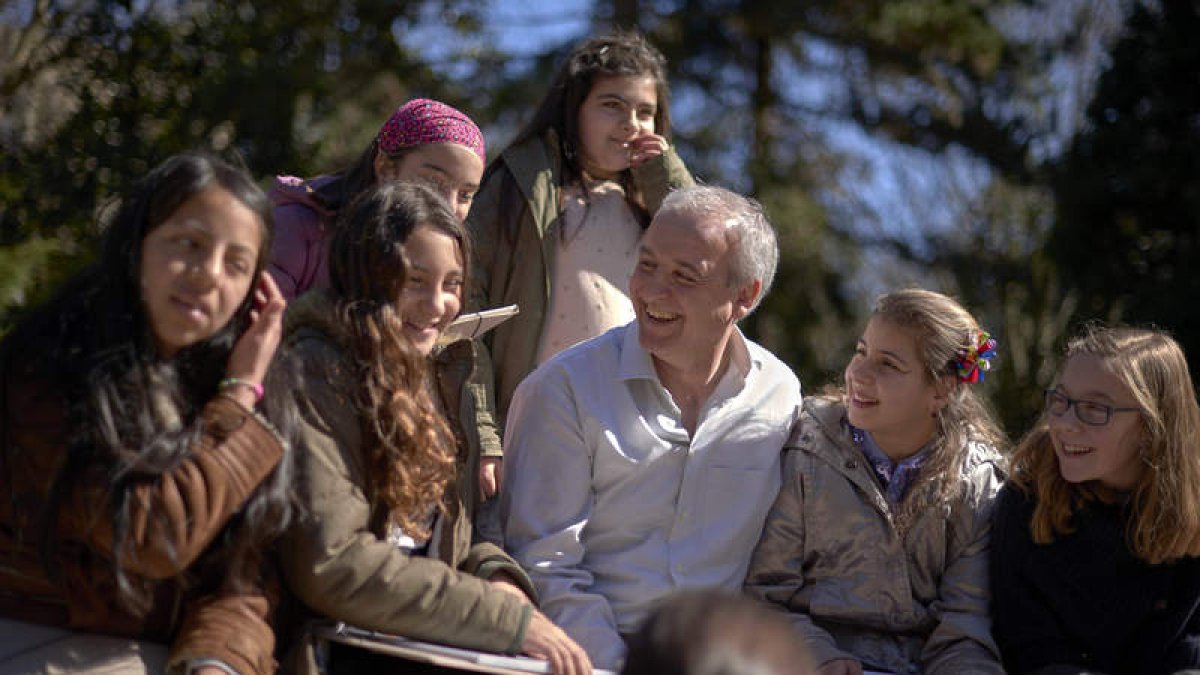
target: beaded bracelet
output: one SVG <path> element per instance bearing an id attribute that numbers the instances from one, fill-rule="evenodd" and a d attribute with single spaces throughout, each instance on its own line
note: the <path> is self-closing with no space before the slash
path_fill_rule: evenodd
<path id="1" fill-rule="evenodd" d="M 218 385 L 218 390 L 221 391 L 234 386 L 245 386 L 251 389 L 255 396 L 255 404 L 259 403 L 263 400 L 265 393 L 263 385 L 259 383 L 255 383 L 250 381 L 232 377 L 221 380 Z"/>

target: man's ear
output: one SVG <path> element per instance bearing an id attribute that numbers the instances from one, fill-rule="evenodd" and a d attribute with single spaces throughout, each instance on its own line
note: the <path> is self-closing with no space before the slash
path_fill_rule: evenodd
<path id="1" fill-rule="evenodd" d="M 739 288 L 734 302 L 733 315 L 733 321 L 738 321 L 748 314 L 762 291 L 762 284 L 761 280 L 755 279 Z"/>

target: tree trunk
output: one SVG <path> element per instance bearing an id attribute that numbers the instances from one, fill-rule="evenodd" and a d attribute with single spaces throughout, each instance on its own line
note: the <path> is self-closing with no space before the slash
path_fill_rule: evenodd
<path id="1" fill-rule="evenodd" d="M 638 0 L 613 0 L 613 27 L 624 29 L 637 29 L 639 26 L 639 4 Z"/>
<path id="2" fill-rule="evenodd" d="M 755 77 L 752 101 L 753 140 L 752 153 L 747 159 L 749 165 L 747 174 L 752 179 L 751 194 L 757 194 L 771 183 L 771 149 L 773 134 L 771 121 L 772 109 L 776 102 L 776 98 L 772 81 L 772 57 L 770 40 L 765 36 L 754 37 L 755 62 L 754 67 Z"/>

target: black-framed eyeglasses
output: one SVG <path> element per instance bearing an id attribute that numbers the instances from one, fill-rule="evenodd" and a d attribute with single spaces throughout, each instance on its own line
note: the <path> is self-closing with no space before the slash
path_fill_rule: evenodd
<path id="1" fill-rule="evenodd" d="M 1078 420 L 1086 424 L 1094 426 L 1102 426 L 1108 424 L 1114 413 L 1123 412 L 1140 412 L 1141 408 L 1133 407 L 1116 407 L 1093 401 L 1073 399 L 1054 389 L 1047 389 L 1045 393 L 1045 408 L 1051 414 L 1057 417 L 1064 416 L 1073 405 Z"/>

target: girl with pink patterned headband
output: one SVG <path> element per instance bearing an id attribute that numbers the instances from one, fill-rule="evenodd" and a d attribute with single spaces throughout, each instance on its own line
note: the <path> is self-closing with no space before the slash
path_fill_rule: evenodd
<path id="1" fill-rule="evenodd" d="M 446 104 L 428 99 L 413 99 L 398 108 L 383 125 L 372 142 L 352 165 L 341 171 L 307 180 L 291 176 L 279 176 L 270 194 L 274 209 L 276 236 L 272 245 L 270 271 L 289 302 L 309 289 L 328 287 L 327 250 L 340 210 L 361 193 L 384 182 L 424 182 L 446 199 L 455 215 L 461 220 L 465 218 L 479 185 L 486 160 L 484 138 L 478 126 L 464 113 Z"/>

